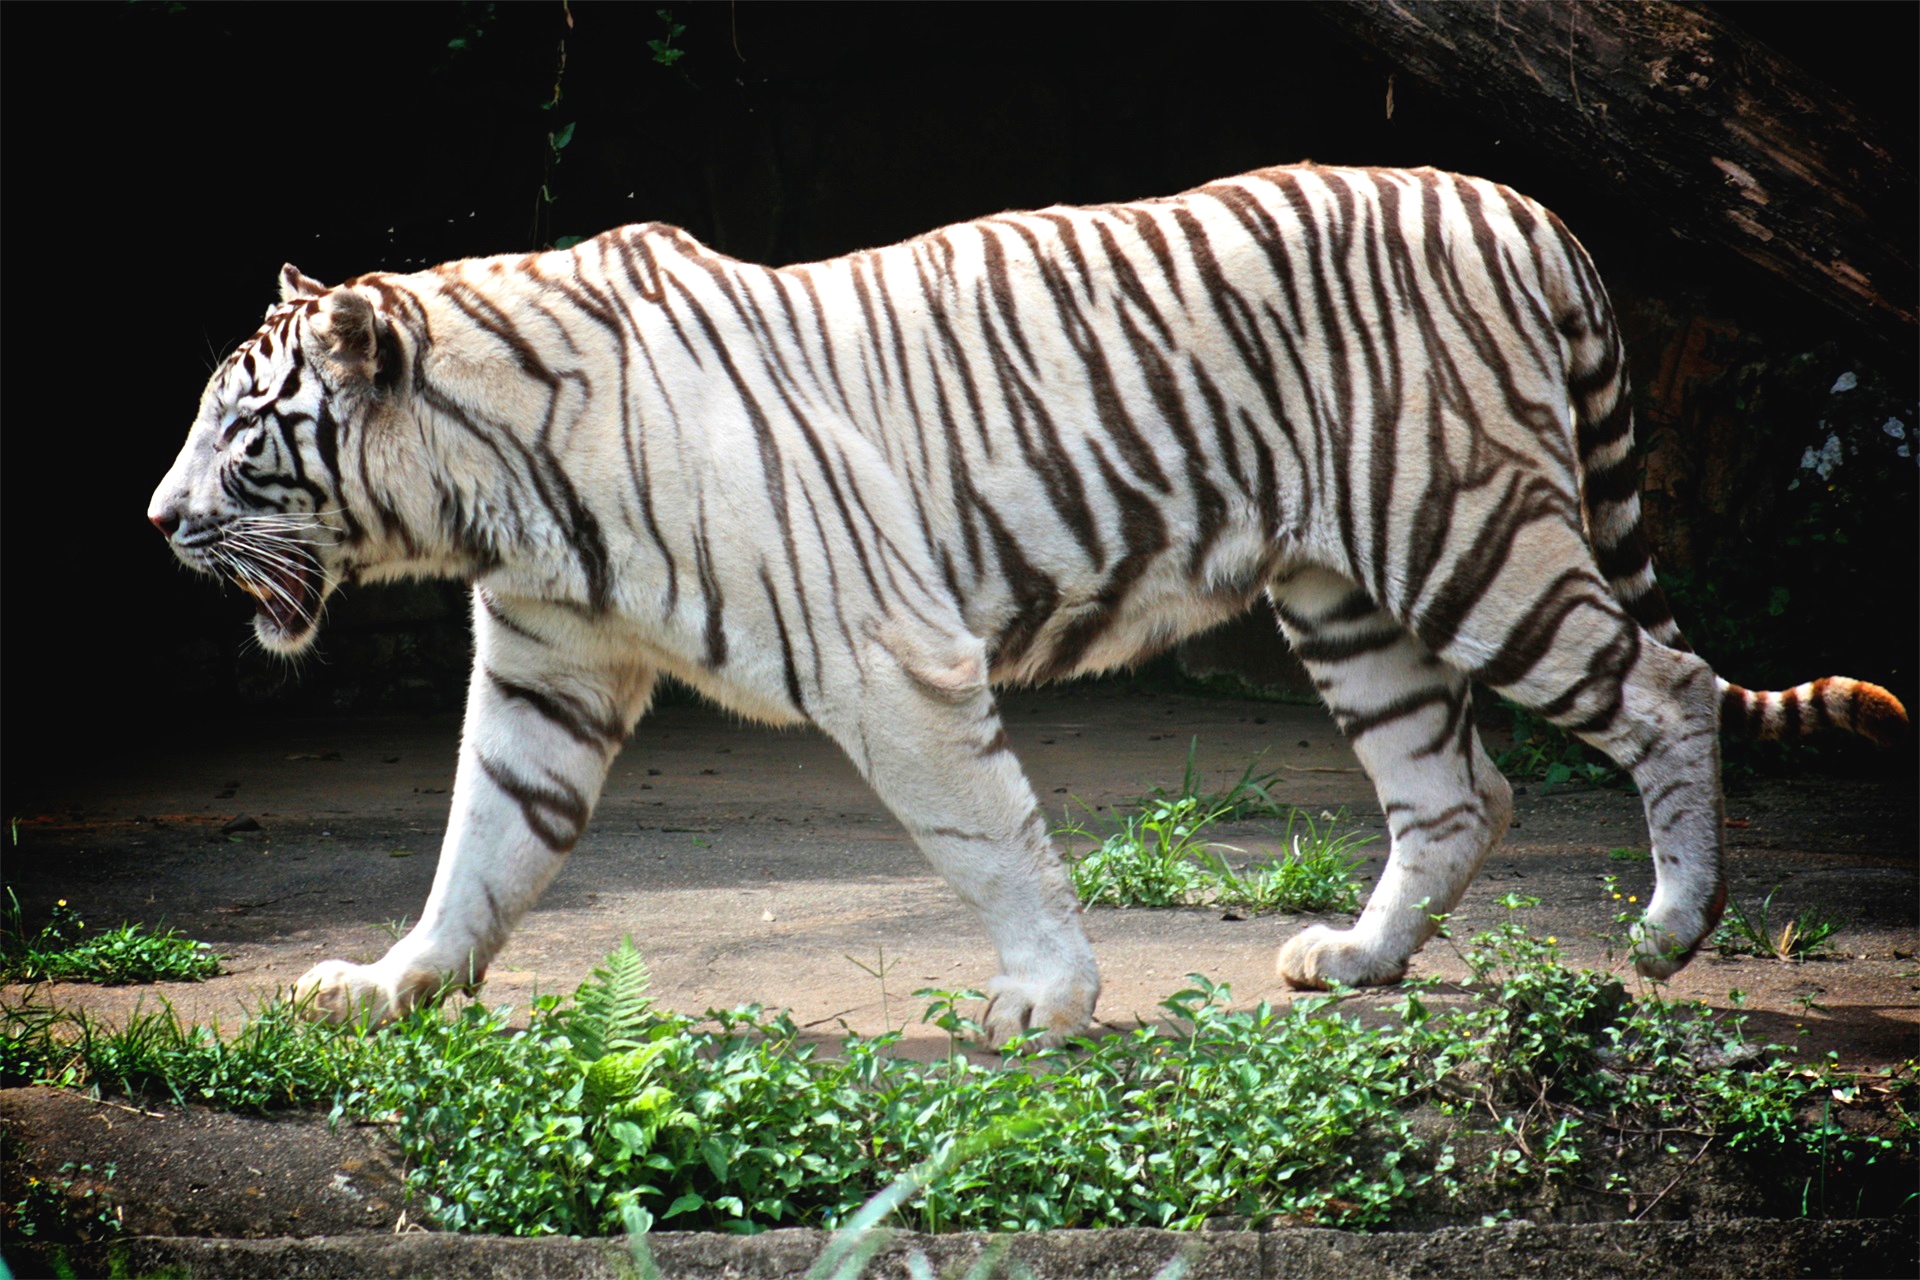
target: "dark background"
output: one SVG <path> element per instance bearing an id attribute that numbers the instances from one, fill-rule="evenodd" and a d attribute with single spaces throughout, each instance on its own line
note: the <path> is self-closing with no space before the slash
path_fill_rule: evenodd
<path id="1" fill-rule="evenodd" d="M 672 5 L 681 60 L 660 66 L 647 44 L 668 34 L 655 5 L 543 4 L 6 5 L 0 16 L 4 77 L 4 538 L 0 540 L 1 695 L 7 812 L 58 803 L 60 782 L 98 753 L 163 752 L 234 717 L 458 709 L 467 635 L 458 587 L 365 588 L 335 601 L 318 653 L 291 666 L 258 653 L 249 639 L 247 600 L 182 571 L 144 519 L 145 501 L 182 441 L 207 372 L 258 323 L 286 259 L 322 280 L 536 247 L 634 220 L 669 220 L 734 256 L 777 263 L 827 256 L 1005 208 L 1158 196 L 1255 166 L 1296 160 L 1451 167 L 1508 182 L 1557 210 L 1599 261 L 1628 333 L 1649 468 L 1648 515 L 1684 626 L 1729 678 L 1770 687 L 1837 671 L 1885 682 L 1911 702 L 1916 641 L 1915 464 L 1881 428 L 1890 415 L 1916 427 L 1913 336 L 1863 333 L 1721 248 L 1680 243 L 1584 162 L 1464 114 L 1400 77 L 1391 120 L 1384 110 L 1387 65 L 1326 27 L 1312 5 Z M 1900 156 L 1913 158 L 1920 7 L 1906 3 L 1721 4 L 1716 11 L 1865 106 Z M 1843 436 L 1849 459 L 1828 485 L 1799 465 L 1831 432 Z M 1911 192 L 1893 214 L 1915 235 Z M 1839 396 L 1828 389 L 1847 370 L 1860 386 Z M 571 123 L 558 164 L 548 134 Z"/>

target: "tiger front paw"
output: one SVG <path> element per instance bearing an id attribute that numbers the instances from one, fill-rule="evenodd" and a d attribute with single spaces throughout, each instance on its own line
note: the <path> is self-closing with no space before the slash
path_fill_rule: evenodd
<path id="1" fill-rule="evenodd" d="M 379 965 L 359 965 L 331 959 L 313 967 L 294 984 L 293 999 L 307 1018 L 337 1025 L 356 1021 L 370 1027 L 382 1026 L 402 1016 L 420 1004 L 438 1000 L 446 985 L 443 975 L 415 968 L 390 977 Z"/>
<path id="2" fill-rule="evenodd" d="M 990 1048 L 999 1049 L 1015 1038 L 1028 1037 L 1028 1043 L 1041 1048 L 1053 1048 L 1088 1030 L 1099 991 L 1098 977 L 1049 984 L 1012 978 L 1003 974 L 993 979 L 988 988 L 989 1001 L 982 1022 Z"/>
<path id="3" fill-rule="evenodd" d="M 1355 987 L 1394 983 L 1404 975 L 1408 958 L 1384 953 L 1357 937 L 1355 930 L 1337 930 L 1321 924 L 1302 931 L 1280 949 L 1276 965 L 1279 976 L 1290 986 L 1298 989 L 1323 990 L 1338 986 Z"/>
<path id="4" fill-rule="evenodd" d="M 1703 929 L 1674 929 L 1660 923 L 1650 915 L 1633 927 L 1633 963 L 1638 973 L 1650 980 L 1663 981 L 1671 977 L 1690 962 L 1707 930 Z M 1684 940 L 1690 933 L 1695 939 L 1691 944 Z"/>

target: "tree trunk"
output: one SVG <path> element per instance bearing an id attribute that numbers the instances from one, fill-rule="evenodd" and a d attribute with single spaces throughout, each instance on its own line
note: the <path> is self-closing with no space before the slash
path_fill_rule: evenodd
<path id="1" fill-rule="evenodd" d="M 1874 120 L 1793 64 L 1710 13 L 1665 0 L 1326 0 L 1317 7 L 1337 28 L 1383 55 L 1393 72 L 1470 106 L 1570 156 L 1575 166 L 1665 221 L 1677 237 L 1724 245 L 1895 344 L 1911 344 L 1916 324 L 1916 276 L 1912 249 L 1916 184 L 1907 163 L 1878 142 Z"/>

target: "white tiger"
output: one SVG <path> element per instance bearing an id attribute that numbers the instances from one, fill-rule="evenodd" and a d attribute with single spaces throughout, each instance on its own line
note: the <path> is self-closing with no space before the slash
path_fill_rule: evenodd
<path id="1" fill-rule="evenodd" d="M 187 565 L 231 578 L 258 599 L 257 636 L 285 654 L 311 644 L 325 598 L 342 582 L 427 574 L 472 582 L 476 652 L 449 829 L 420 923 L 375 964 L 326 961 L 299 980 L 325 1016 L 388 1018 L 453 983 L 474 984 L 581 835 L 612 759 L 666 672 L 747 716 L 818 725 L 838 742 L 985 926 L 1000 961 L 983 1023 L 996 1044 L 1026 1032 L 1056 1043 L 1088 1026 L 1100 985 L 1068 875 L 1001 725 L 991 687 L 1123 665 L 1243 609 L 1263 592 L 1376 785 L 1392 836 L 1386 869 L 1353 929 L 1309 928 L 1280 951 L 1280 974 L 1301 987 L 1395 981 L 1508 827 L 1511 792 L 1476 738 L 1467 689 L 1478 679 L 1601 748 L 1630 771 L 1646 801 L 1658 882 L 1636 946 L 1644 973 L 1672 974 L 1713 927 L 1724 901 L 1717 729 L 1724 709 L 1750 732 L 1780 736 L 1828 720 L 1883 739 L 1904 730 L 1905 712 L 1885 690 L 1837 677 L 1779 695 L 1738 690 L 1687 650 L 1655 585 L 1640 531 L 1625 362 L 1607 299 L 1587 255 L 1549 212 L 1504 187 L 1444 172 L 1295 167 L 1258 171 L 1162 200 L 993 216 L 830 261 L 775 269 L 733 261 L 667 225 L 626 226 L 563 251 L 455 262 L 414 274 L 371 273 L 330 289 L 285 267 L 281 303 L 211 378 L 186 444 L 148 512 Z"/>

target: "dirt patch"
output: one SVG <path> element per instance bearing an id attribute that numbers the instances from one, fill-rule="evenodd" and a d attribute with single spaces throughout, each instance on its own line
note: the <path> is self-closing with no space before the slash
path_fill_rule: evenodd
<path id="1" fill-rule="evenodd" d="M 88 1099 L 74 1093 L 42 1088 L 0 1090 L 0 1123 L 6 1135 L 9 1168 L 25 1167 L 44 1179 L 61 1180 L 64 1165 L 92 1164 L 93 1174 L 77 1178 L 80 1191 L 93 1190 L 119 1207 L 122 1228 L 129 1234 L 248 1236 L 318 1235 L 391 1228 L 401 1220 L 404 1172 L 377 1130 L 347 1124 L 335 1128 L 319 1116 L 247 1117 L 195 1107 L 158 1107 Z M 18 1200 L 19 1188 L 7 1186 L 7 1199 Z M 303 1188 L 297 1199 L 284 1194 L 291 1187 Z"/>
<path id="2" fill-rule="evenodd" d="M 943 1052 L 944 1037 L 917 1024 L 916 987 L 979 987 L 992 972 L 986 939 L 836 750 L 816 734 L 745 727 L 705 707 L 681 705 L 651 715 L 616 766 L 598 816 L 564 872 L 491 970 L 487 999 L 522 1006 L 537 992 L 570 991 L 625 933 L 645 952 L 662 1006 L 693 1011 L 757 1001 L 784 1006 L 821 1038 L 907 1026 L 907 1052 Z M 167 998 L 187 1017 L 231 1023 L 321 958 L 373 959 L 424 900 L 445 820 L 458 726 L 453 720 L 302 723 L 216 735 L 74 780 L 21 822 L 5 871 L 31 922 L 65 897 L 98 926 L 126 919 L 175 926 L 227 956 L 227 973 L 209 983 L 141 988 L 56 987 L 33 996 L 113 1016 Z M 1797 964 L 1703 954 L 1669 990 L 1726 1009 L 1740 991 L 1751 1034 L 1867 1070 L 1915 1057 L 1920 1016 L 1920 889 L 1915 876 L 1916 795 L 1906 758 L 1898 775 L 1787 781 L 1736 777 L 1729 786 L 1729 872 L 1735 899 L 1754 907 L 1777 886 L 1775 913 L 1814 911 L 1842 919 L 1830 959 Z M 168 1107 L 134 1111 L 30 1090 L 5 1096 L 10 1197 L 25 1167 L 47 1175 L 66 1162 L 119 1165 L 112 1189 L 139 1232 L 169 1235 L 314 1235 L 400 1224 L 397 1171 L 368 1130 L 329 1131 L 321 1120 L 261 1122 Z M 1284 800 L 1382 830 L 1370 784 L 1319 709 L 1097 688 L 1065 688 L 1009 696 L 1008 731 L 1049 811 L 1099 819 L 1154 787 L 1177 785 L 1191 738 L 1206 778 L 1224 785 L 1263 749 Z M 1517 822 L 1456 913 L 1460 938 L 1503 917 L 1498 897 L 1513 890 L 1543 899 L 1526 921 L 1580 965 L 1624 967 L 1610 952 L 1615 891 L 1644 900 L 1652 885 L 1647 843 L 1638 799 L 1620 790 L 1532 787 L 1519 797 Z M 1291 998 L 1271 970 L 1276 947 L 1309 919 L 1202 911 L 1093 910 L 1086 918 L 1105 976 L 1099 1017 L 1112 1027 L 1151 1017 L 1191 970 L 1231 984 L 1237 1003 Z M 1461 959 L 1440 941 L 1417 958 L 1413 972 L 1464 979 Z M 1278 841 L 1272 824 L 1241 823 L 1219 837 L 1252 852 Z M 259 830 L 222 830 L 244 814 Z M 1386 851 L 1373 844 L 1369 879 Z"/>

